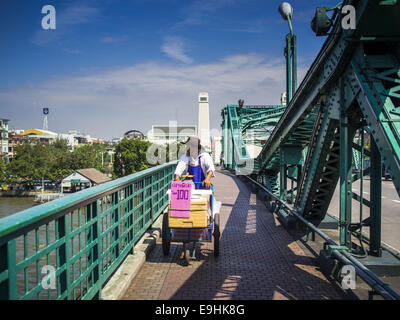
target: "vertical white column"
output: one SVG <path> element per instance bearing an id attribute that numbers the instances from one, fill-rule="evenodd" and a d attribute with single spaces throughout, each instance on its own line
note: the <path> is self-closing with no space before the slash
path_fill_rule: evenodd
<path id="1" fill-rule="evenodd" d="M 198 101 L 199 105 L 198 114 L 198 138 L 200 138 L 202 144 L 206 151 L 211 151 L 210 131 L 209 112 L 209 97 L 207 92 L 200 92 Z"/>

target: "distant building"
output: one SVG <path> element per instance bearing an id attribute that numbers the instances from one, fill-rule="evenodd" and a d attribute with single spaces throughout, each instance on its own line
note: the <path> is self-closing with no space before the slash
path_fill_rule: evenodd
<path id="1" fill-rule="evenodd" d="M 86 135 L 85 138 L 86 138 L 86 142 L 87 144 L 91 144 L 95 143 L 104 144 L 105 142 L 104 140 L 91 137 L 90 135 Z"/>
<path id="2" fill-rule="evenodd" d="M 53 132 L 48 130 L 39 129 L 35 129 L 33 128 L 31 129 L 25 130 L 24 133 L 25 138 L 29 141 L 39 141 L 39 142 L 48 144 L 54 142 L 58 137 L 58 133 Z"/>
<path id="3" fill-rule="evenodd" d="M 65 134 L 61 133 L 60 135 L 59 133 L 57 138 L 61 139 L 66 140 L 69 146 L 74 150 L 74 148 L 80 145 L 85 144 L 86 144 L 86 139 L 83 135 L 76 133 L 71 133 Z"/>
<path id="4" fill-rule="evenodd" d="M 11 161 L 15 156 L 15 149 L 18 145 L 22 144 L 25 139 L 24 134 L 24 130 L 11 130 L 9 131 L 8 148 L 8 153 L 9 161 Z"/>
<path id="5" fill-rule="evenodd" d="M 119 142 L 123 139 L 119 138 L 113 138 L 107 142 L 111 143 L 109 144 L 116 144 L 121 143 Z"/>
<path id="6" fill-rule="evenodd" d="M 0 119 L 0 143 L 1 141 L 0 148 L 0 157 L 4 159 L 7 163 L 8 161 L 8 119 Z"/>
<path id="7" fill-rule="evenodd" d="M 9 130 L 9 132 L 10 136 L 11 134 L 18 135 L 24 135 L 25 130 L 19 129 L 13 129 Z"/>
<path id="8" fill-rule="evenodd" d="M 283 105 L 287 105 L 287 93 L 285 92 L 284 91 L 281 95 L 281 103 L 282 107 Z"/>
<path id="9" fill-rule="evenodd" d="M 104 140 L 91 137 L 90 135 L 84 135 L 75 130 L 70 130 L 67 134 L 63 133 L 58 133 L 47 130 L 39 129 L 29 129 L 24 131 L 24 137 L 29 141 L 37 141 L 48 144 L 53 142 L 58 139 L 62 139 L 67 141 L 68 145 L 74 150 L 75 147 L 85 144 L 101 143 L 101 144 L 105 143 Z"/>
<path id="10" fill-rule="evenodd" d="M 167 144 L 179 142 L 184 141 L 190 136 L 197 136 L 197 125 L 178 125 L 174 124 L 169 126 L 165 125 L 153 125 L 152 130 L 148 132 L 147 139 L 149 142 L 159 144 Z"/>
<path id="11" fill-rule="evenodd" d="M 81 169 L 77 170 L 73 173 L 65 178 L 61 182 L 61 192 L 74 192 L 89 188 L 95 185 L 101 184 L 106 182 L 111 181 L 111 178 L 94 168 L 88 168 L 86 169 Z"/>

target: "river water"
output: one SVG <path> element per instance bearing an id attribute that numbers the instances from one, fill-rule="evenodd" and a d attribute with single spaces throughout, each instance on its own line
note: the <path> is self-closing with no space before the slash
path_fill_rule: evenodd
<path id="1" fill-rule="evenodd" d="M 29 208 L 34 206 L 34 198 L 32 197 L 0 197 L 0 218 L 2 218 L 13 214 L 18 212 Z"/>

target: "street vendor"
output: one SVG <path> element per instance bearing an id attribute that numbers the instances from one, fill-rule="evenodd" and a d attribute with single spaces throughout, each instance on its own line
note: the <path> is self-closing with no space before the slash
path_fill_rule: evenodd
<path id="1" fill-rule="evenodd" d="M 187 141 L 183 142 L 187 147 L 187 151 L 185 155 L 182 155 L 178 162 L 175 172 L 175 181 L 179 181 L 182 174 L 186 172 L 189 175 L 194 177 L 192 179 L 195 183 L 195 189 L 211 189 L 211 178 L 214 177 L 215 168 L 213 163 L 212 158 L 209 153 L 203 151 L 201 144 L 200 139 L 196 137 L 189 137 Z"/>

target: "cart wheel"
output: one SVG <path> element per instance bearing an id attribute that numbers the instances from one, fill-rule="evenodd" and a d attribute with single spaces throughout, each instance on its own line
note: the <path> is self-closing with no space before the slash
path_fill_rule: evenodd
<path id="1" fill-rule="evenodd" d="M 168 231 L 169 233 L 168 226 L 168 213 L 164 213 L 162 225 L 162 247 L 164 255 L 167 256 L 169 255 L 170 247 L 170 241 L 168 238 Z"/>
<path id="2" fill-rule="evenodd" d="M 214 216 L 214 230 L 213 234 L 214 238 L 214 256 L 219 256 L 219 247 L 220 229 L 220 218 L 218 213 L 217 212 Z"/>

